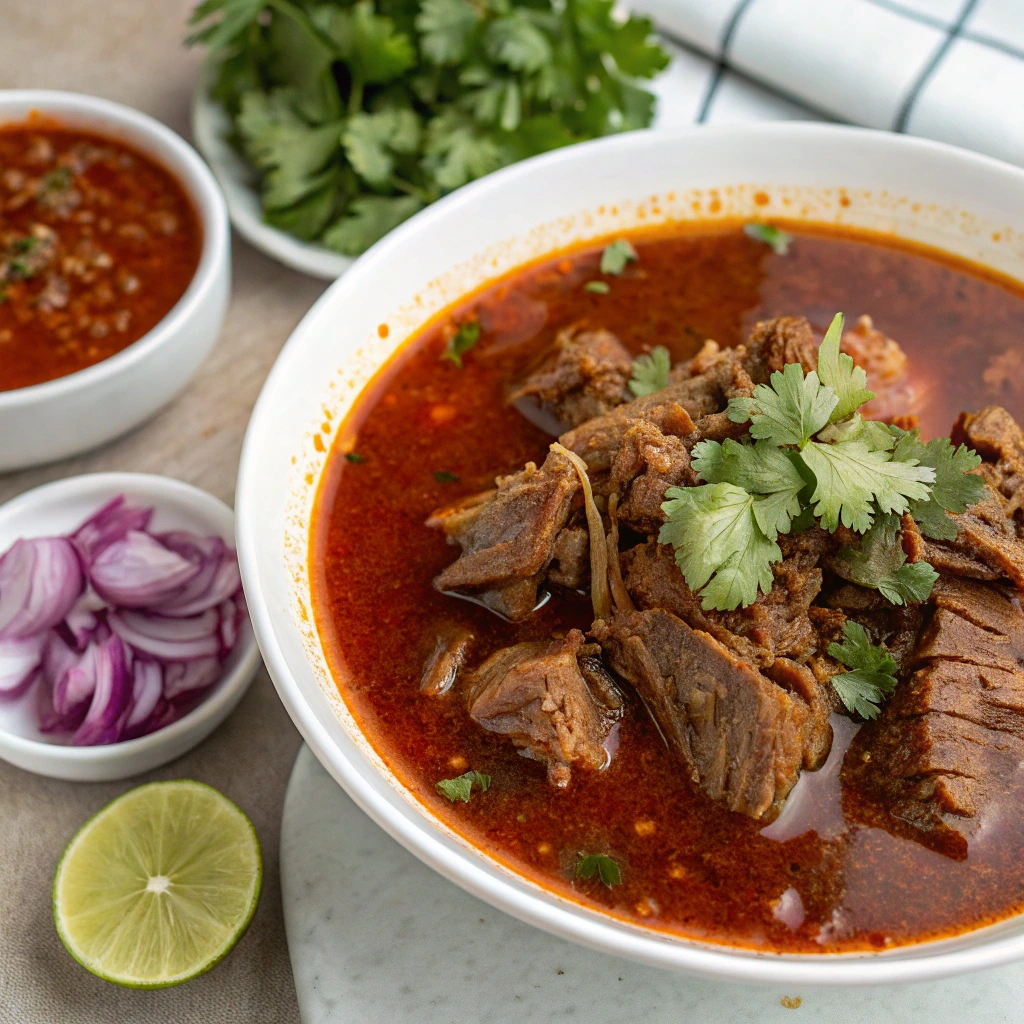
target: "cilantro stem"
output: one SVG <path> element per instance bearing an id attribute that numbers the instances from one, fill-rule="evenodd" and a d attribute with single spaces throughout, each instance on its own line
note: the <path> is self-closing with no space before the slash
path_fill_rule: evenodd
<path id="1" fill-rule="evenodd" d="M 353 76 L 348 104 L 348 111 L 350 115 L 360 112 L 362 108 L 364 87 L 363 81 L 357 77 Z"/>
<path id="2" fill-rule="evenodd" d="M 392 175 L 389 180 L 392 187 L 399 191 L 416 198 L 427 204 L 435 201 L 436 197 L 432 196 L 426 189 L 417 186 L 407 181 L 396 175 Z"/>
<path id="3" fill-rule="evenodd" d="M 336 50 L 333 44 L 329 39 L 322 35 L 303 10 L 288 0 L 268 0 L 267 6 L 292 20 L 310 36 L 310 38 L 333 54 Z"/>

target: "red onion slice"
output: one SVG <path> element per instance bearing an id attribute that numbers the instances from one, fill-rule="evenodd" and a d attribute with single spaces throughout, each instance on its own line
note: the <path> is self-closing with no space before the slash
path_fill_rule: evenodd
<path id="1" fill-rule="evenodd" d="M 12 700 L 24 694 L 36 677 L 42 662 L 43 649 L 45 642 L 45 634 L 37 634 L 28 638 L 0 641 L 0 700 Z"/>
<path id="2" fill-rule="evenodd" d="M 146 531 L 153 514 L 153 508 L 136 508 L 128 505 L 123 494 L 113 499 L 87 520 L 70 537 L 82 553 L 88 564 L 110 544 L 125 537 L 129 531 Z"/>
<path id="3" fill-rule="evenodd" d="M 222 664 L 218 658 L 209 658 L 191 662 L 168 664 L 165 670 L 164 696 L 170 702 L 181 702 L 190 699 L 216 682 L 222 672 Z"/>
<path id="4" fill-rule="evenodd" d="M 65 538 L 34 538 L 18 540 L 0 559 L 0 640 L 25 638 L 54 626 L 64 618 L 81 594 L 84 582 L 81 565 L 74 545 Z"/>
<path id="5" fill-rule="evenodd" d="M 113 541 L 96 556 L 89 567 L 89 578 L 97 594 L 110 604 L 128 608 L 144 608 L 157 605 L 166 600 L 201 572 L 202 564 L 191 562 L 166 547 L 149 534 L 131 529 L 120 539 Z"/>
<path id="6" fill-rule="evenodd" d="M 239 590 L 241 583 L 236 554 L 220 537 L 200 538 L 183 530 L 157 536 L 162 543 L 189 560 L 197 561 L 201 567 L 197 575 L 176 594 L 151 609 L 170 617 L 183 617 L 195 615 L 215 607 L 231 597 Z"/>
<path id="7" fill-rule="evenodd" d="M 125 610 L 111 613 L 109 620 L 111 628 L 127 643 L 137 650 L 161 661 L 190 661 L 217 656 L 220 652 L 220 615 L 216 609 L 191 618 L 169 618 L 141 611 Z"/>
<path id="8" fill-rule="evenodd" d="M 163 696 L 164 688 L 164 674 L 159 664 L 136 657 L 133 664 L 133 678 L 132 709 L 125 722 L 125 734 L 143 726 L 155 711 Z"/>
<path id="9" fill-rule="evenodd" d="M 71 740 L 73 745 L 98 745 L 116 742 L 120 736 L 126 717 L 130 714 L 133 689 L 133 679 L 128 667 L 128 658 L 124 644 L 118 636 L 110 636 L 105 640 L 91 645 L 89 649 L 92 653 L 95 676 L 95 687 L 89 710 Z"/>

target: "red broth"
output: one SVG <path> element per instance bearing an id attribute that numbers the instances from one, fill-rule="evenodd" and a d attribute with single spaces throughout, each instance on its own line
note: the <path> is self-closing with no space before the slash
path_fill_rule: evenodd
<path id="1" fill-rule="evenodd" d="M 380 755 L 430 812 L 489 854 L 545 888 L 635 923 L 690 937 L 769 950 L 812 953 L 869 950 L 937 938 L 990 923 L 1024 908 L 1024 819 L 1012 813 L 972 845 L 968 860 L 959 863 L 879 830 L 849 825 L 828 839 L 812 831 L 783 843 L 759 835 L 760 824 L 725 810 L 693 790 L 635 697 L 620 727 L 618 753 L 606 772 L 576 772 L 566 792 L 548 786 L 543 767 L 518 756 L 508 739 L 480 730 L 453 696 L 431 699 L 418 692 L 422 666 L 441 624 L 462 625 L 477 635 L 474 660 L 507 645 L 590 624 L 589 599 L 559 595 L 523 623 L 509 624 L 474 604 L 436 593 L 431 578 L 456 557 L 441 533 L 423 525 L 434 508 L 493 485 L 494 476 L 543 459 L 550 439 L 506 404 L 503 396 L 562 327 L 579 321 L 613 330 L 632 351 L 665 344 L 676 360 L 692 355 L 707 337 L 736 345 L 758 319 L 802 312 L 821 333 L 837 309 L 852 320 L 865 312 L 906 350 L 920 401 L 916 409 L 925 434 L 946 434 L 959 411 L 998 401 L 1019 417 L 1024 411 L 1024 292 L 993 274 L 886 238 L 801 227 L 786 257 L 746 237 L 740 228 L 707 227 L 634 238 L 641 262 L 602 296 L 582 287 L 597 274 L 600 246 L 565 254 L 526 267 L 456 305 L 403 347 L 360 399 L 343 431 L 345 450 L 335 446 L 316 505 L 311 550 L 315 617 L 341 694 Z M 439 358 L 452 324 L 468 314 L 478 315 L 483 331 L 461 370 Z M 579 852 L 612 854 L 622 866 L 622 883 L 614 888 L 572 878 Z M 451 803 L 435 791 L 435 783 L 473 768 L 491 775 L 491 788 L 467 804 Z M 803 923 L 793 930 L 774 916 L 786 890 L 795 888 L 805 911 Z M 1024 789 L 1018 780 L 1006 797 L 1020 807 Z"/>
<path id="2" fill-rule="evenodd" d="M 180 183 L 165 169 L 126 145 L 91 133 L 66 130 L 40 123 L 0 129 L 0 391 L 17 389 L 58 378 L 105 360 L 138 340 L 162 320 L 186 290 L 198 265 L 202 242 L 200 223 Z"/>

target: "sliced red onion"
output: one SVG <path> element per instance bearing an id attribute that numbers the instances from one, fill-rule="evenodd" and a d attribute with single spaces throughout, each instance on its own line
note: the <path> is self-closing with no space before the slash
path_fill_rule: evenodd
<path id="1" fill-rule="evenodd" d="M 191 618 L 171 618 L 135 610 L 124 610 L 111 613 L 109 620 L 111 628 L 126 642 L 139 651 L 164 661 L 190 661 L 217 656 L 222 652 L 219 633 L 220 615 L 216 609 Z"/>
<path id="2" fill-rule="evenodd" d="M 235 594 L 240 588 L 241 583 L 236 554 L 218 537 L 201 538 L 182 530 L 157 536 L 162 543 L 185 558 L 198 563 L 202 568 L 178 593 L 151 609 L 169 617 L 182 617 L 195 615 L 217 606 Z"/>
<path id="3" fill-rule="evenodd" d="M 73 544 L 65 538 L 33 538 L 18 540 L 0 559 L 0 640 L 25 638 L 56 625 L 70 610 L 81 593 L 84 583 L 81 565 Z"/>
<path id="4" fill-rule="evenodd" d="M 217 658 L 206 658 L 198 661 L 168 664 L 165 669 L 164 696 L 168 701 L 177 702 L 188 700 L 217 681 L 222 671 L 222 662 Z"/>
<path id="5" fill-rule="evenodd" d="M 119 495 L 88 519 L 70 537 L 82 553 L 88 565 L 110 544 L 125 537 L 129 531 L 146 531 L 153 514 L 153 508 L 135 508 L 127 504 L 124 495 Z"/>
<path id="6" fill-rule="evenodd" d="M 64 624 L 79 650 L 84 649 L 93 637 L 100 623 L 100 619 L 98 613 L 99 609 L 94 610 L 87 605 L 84 600 L 80 600 L 65 617 Z"/>
<path id="7" fill-rule="evenodd" d="M 98 745 L 116 742 L 119 738 L 130 710 L 133 688 L 132 674 L 129 670 L 127 652 L 121 638 L 115 635 L 91 645 L 89 650 L 93 652 L 93 665 L 95 676 L 95 687 L 89 710 L 70 741 L 75 745 Z"/>
<path id="8" fill-rule="evenodd" d="M 133 664 L 133 678 L 132 709 L 125 722 L 125 732 L 127 733 L 143 726 L 150 719 L 164 695 L 164 671 L 158 663 L 135 657 Z"/>
<path id="9" fill-rule="evenodd" d="M 46 634 L 38 634 L 26 638 L 0 641 L 0 700 L 11 700 L 23 695 L 36 677 L 41 666 Z"/>
<path id="10" fill-rule="evenodd" d="M 94 657 L 95 644 L 91 644 L 80 652 L 70 646 L 62 636 L 55 632 L 49 635 L 43 655 L 43 674 L 52 691 L 52 702 L 55 713 L 63 718 L 73 714 L 88 704 L 92 697 L 96 683 L 96 673 Z"/>
<path id="11" fill-rule="evenodd" d="M 129 530 L 123 537 L 107 545 L 93 560 L 89 568 L 90 580 L 97 594 L 111 604 L 127 608 L 144 608 L 158 605 L 172 596 L 202 571 L 202 563 L 189 561 L 166 547 L 150 534 L 136 530 Z"/>

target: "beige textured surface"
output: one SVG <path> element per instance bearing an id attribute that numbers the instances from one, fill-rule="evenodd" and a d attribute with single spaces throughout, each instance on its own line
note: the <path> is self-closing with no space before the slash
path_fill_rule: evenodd
<path id="1" fill-rule="evenodd" d="M 156 772 L 124 784 L 67 784 L 30 775 L 0 762 L 0 1024 L 95 1024 L 160 1021 L 168 1024 L 269 1022 L 291 1024 L 298 1016 L 282 921 L 278 866 L 280 814 L 285 785 L 300 740 L 278 700 L 264 669 L 233 716 L 194 752 Z M 51 921 L 50 888 L 55 862 L 68 839 L 95 810 L 138 781 L 186 776 L 214 785 L 240 804 L 253 820 L 262 843 L 266 870 L 262 900 L 249 932 L 228 959 L 208 975 L 180 987 L 159 992 L 126 992 L 92 977 L 69 958 L 57 938 Z M 282 268 L 236 240 L 232 303 L 218 347 L 187 391 L 155 419 L 132 434 L 88 456 L 33 471 L 0 477 L 0 502 L 47 480 L 97 470 L 140 470 L 186 479 L 231 503 L 241 441 L 252 404 L 279 348 L 324 285 Z M 0 0 L 0 87 L 59 88 L 102 95 L 143 109 L 188 137 L 188 110 L 199 57 L 180 46 L 189 5 L 183 0 Z"/>

